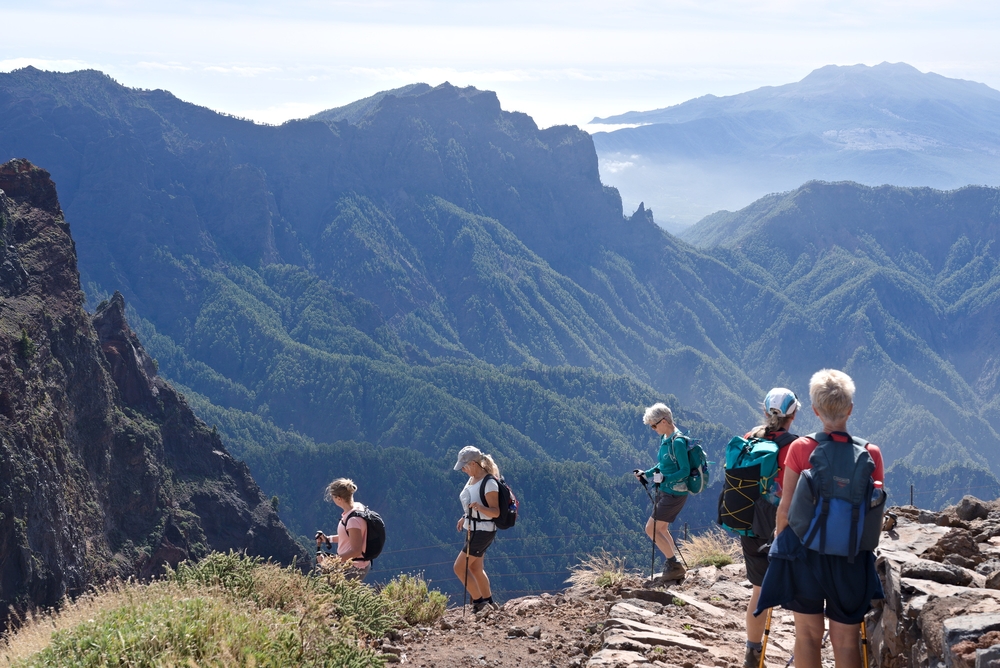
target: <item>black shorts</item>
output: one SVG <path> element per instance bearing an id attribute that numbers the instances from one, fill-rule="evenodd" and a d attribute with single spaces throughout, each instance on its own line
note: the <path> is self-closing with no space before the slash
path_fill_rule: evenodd
<path id="1" fill-rule="evenodd" d="M 468 539 L 468 551 L 464 545 L 462 553 L 467 551 L 470 557 L 482 557 L 495 538 L 496 531 L 472 531 Z"/>
<path id="2" fill-rule="evenodd" d="M 770 543 L 770 539 L 745 536 L 741 536 L 740 540 L 747 572 L 747 578 L 754 586 L 761 586 L 769 564 L 767 548 L 761 552 L 760 548 Z"/>
<path id="3" fill-rule="evenodd" d="M 687 501 L 688 495 L 674 495 L 667 493 L 658 491 L 656 495 L 656 500 L 653 513 L 653 519 L 657 522 L 669 523 L 674 521 L 677 517 Z"/>

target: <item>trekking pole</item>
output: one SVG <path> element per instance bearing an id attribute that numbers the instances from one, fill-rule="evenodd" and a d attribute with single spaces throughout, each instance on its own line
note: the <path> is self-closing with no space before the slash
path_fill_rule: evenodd
<path id="1" fill-rule="evenodd" d="M 765 668 L 765 659 L 771 624 L 772 618 L 772 612 L 773 608 L 768 608 L 767 613 L 760 658 L 758 668 Z"/>
<path id="2" fill-rule="evenodd" d="M 648 488 L 648 483 L 642 483 L 645 491 L 651 502 L 652 510 L 651 515 L 653 519 L 653 535 L 651 539 L 651 572 L 650 579 L 653 579 L 655 572 L 655 550 L 656 546 L 655 542 L 656 530 L 655 507 L 655 500 Z"/>
<path id="3" fill-rule="evenodd" d="M 863 667 L 868 668 L 869 664 L 868 659 L 868 643 L 865 620 L 862 620 L 860 628 L 861 632 L 861 643 L 863 658 Z"/>
<path id="4" fill-rule="evenodd" d="M 468 593 L 468 580 L 471 537 L 471 529 L 472 523 L 468 520 L 467 525 L 467 537 L 465 549 L 465 574 L 463 584 L 463 620 L 465 619 L 466 609 L 466 597 Z M 471 508 L 468 512 L 468 519 L 471 520 Z"/>

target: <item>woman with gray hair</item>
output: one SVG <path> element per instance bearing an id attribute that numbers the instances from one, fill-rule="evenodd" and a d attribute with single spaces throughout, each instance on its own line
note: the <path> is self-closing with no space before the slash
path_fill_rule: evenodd
<path id="1" fill-rule="evenodd" d="M 688 492 L 686 480 L 690 473 L 688 454 L 688 439 L 675 427 L 671 409 L 663 403 L 656 403 L 645 410 L 643 421 L 661 437 L 657 465 L 644 472 L 636 468 L 633 473 L 645 487 L 651 477 L 656 491 L 653 511 L 645 526 L 646 533 L 665 556 L 667 561 L 659 580 L 666 581 L 683 579 L 687 569 L 677 561 L 676 548 L 669 530 L 669 523 L 675 520 L 686 503 Z"/>
<path id="2" fill-rule="evenodd" d="M 474 613 L 486 609 L 500 609 L 493 600 L 489 578 L 484 569 L 485 552 L 494 540 L 497 529 L 494 520 L 500 515 L 499 496 L 499 469 L 491 456 L 483 453 L 475 446 L 466 446 L 459 453 L 453 470 L 461 470 L 469 477 L 460 494 L 460 501 L 464 515 L 458 520 L 457 531 L 466 531 L 466 543 L 453 565 L 454 572 L 470 595 Z"/>

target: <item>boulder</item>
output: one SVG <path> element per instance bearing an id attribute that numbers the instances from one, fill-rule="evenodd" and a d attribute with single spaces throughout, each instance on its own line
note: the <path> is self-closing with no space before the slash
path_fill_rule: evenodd
<path id="1" fill-rule="evenodd" d="M 989 508 L 982 500 L 970 495 L 966 495 L 961 500 L 955 509 L 956 515 L 961 519 L 967 521 L 971 521 L 975 519 L 986 519 L 989 515 Z"/>
<path id="2" fill-rule="evenodd" d="M 1000 590 L 1000 569 L 987 577 L 985 585 L 986 588 L 996 590 Z"/>
<path id="3" fill-rule="evenodd" d="M 923 556 L 927 559 L 938 561 L 945 561 L 966 568 L 973 568 L 985 559 L 978 545 L 967 530 L 953 529 L 946 534 L 931 548 L 926 551 Z"/>

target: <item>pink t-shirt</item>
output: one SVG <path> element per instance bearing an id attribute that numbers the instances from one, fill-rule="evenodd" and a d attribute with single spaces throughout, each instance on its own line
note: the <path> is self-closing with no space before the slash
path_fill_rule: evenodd
<path id="1" fill-rule="evenodd" d="M 356 529 L 361 531 L 361 545 L 363 550 L 366 543 L 367 535 L 367 523 L 363 518 L 356 516 L 347 519 L 348 515 L 354 511 L 344 511 L 342 515 L 341 520 L 338 524 L 338 530 L 337 555 L 343 555 L 351 551 L 351 544 L 348 529 Z M 363 568 L 369 565 L 371 562 L 367 560 L 361 561 L 352 561 L 353 566 L 357 568 Z M 366 507 L 358 502 L 354 502 L 354 510 L 362 510 Z"/>
<path id="2" fill-rule="evenodd" d="M 789 469 L 798 473 L 811 468 L 809 458 L 818 445 L 818 442 L 807 437 L 800 437 L 788 446 L 784 464 Z M 884 482 L 884 465 L 880 450 L 876 445 L 868 444 L 867 449 L 875 464 L 875 469 L 872 474 L 873 480 L 879 483 Z M 839 432 L 829 434 L 834 441 L 845 442 L 849 440 L 846 434 Z"/>

